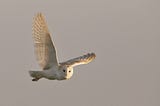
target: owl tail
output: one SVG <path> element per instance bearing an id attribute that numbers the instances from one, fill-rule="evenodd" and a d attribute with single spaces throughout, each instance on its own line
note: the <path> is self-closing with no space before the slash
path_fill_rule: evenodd
<path id="1" fill-rule="evenodd" d="M 43 72 L 41 71 L 29 71 L 30 76 L 34 78 L 34 79 L 31 80 L 33 81 L 37 81 L 41 78 L 43 77 Z"/>

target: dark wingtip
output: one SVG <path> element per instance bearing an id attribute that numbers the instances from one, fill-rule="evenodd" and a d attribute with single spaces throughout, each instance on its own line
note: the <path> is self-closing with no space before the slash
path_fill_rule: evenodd
<path id="1" fill-rule="evenodd" d="M 95 58 L 96 56 L 96 54 L 92 52 L 93 53 L 90 53 L 86 54 L 91 56 L 89 57 Z"/>
<path id="2" fill-rule="evenodd" d="M 92 52 L 91 54 L 95 59 L 96 55 L 96 54 Z"/>
<path id="3" fill-rule="evenodd" d="M 87 58 L 87 60 L 91 60 L 90 61 L 94 59 L 95 59 L 96 55 L 96 54 L 92 52 L 93 53 L 89 53 L 85 55 Z"/>

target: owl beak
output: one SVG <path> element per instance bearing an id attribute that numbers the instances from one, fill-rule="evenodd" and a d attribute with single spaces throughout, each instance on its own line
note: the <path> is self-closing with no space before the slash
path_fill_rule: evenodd
<path id="1" fill-rule="evenodd" d="M 65 79 L 67 79 L 67 76 L 62 77 Z"/>
<path id="2" fill-rule="evenodd" d="M 63 78 L 68 79 L 70 79 L 66 76 Z"/>

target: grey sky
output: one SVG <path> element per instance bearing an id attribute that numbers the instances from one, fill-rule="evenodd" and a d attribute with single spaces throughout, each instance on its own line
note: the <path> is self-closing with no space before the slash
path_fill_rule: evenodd
<path id="1" fill-rule="evenodd" d="M 0 0 L 0 34 L 1 32 L 0 41 L 0 47 L 1 51 L 0 60 L 1 67 L 0 76 L 0 106 L 62 106 L 141 106 L 160 106 L 160 49 L 160 13 L 159 0 L 78 0 L 80 1 L 72 0 L 22 0 Z M 89 64 L 77 67 L 74 68 L 74 75 L 70 80 L 64 81 L 51 81 L 43 79 L 37 82 L 32 82 L 28 72 L 29 69 L 40 69 L 35 58 L 31 32 L 32 20 L 34 16 L 37 12 L 41 12 L 44 14 L 57 49 L 59 60 L 64 61 L 68 59 L 82 55 L 88 52 L 95 52 L 97 56 L 95 60 Z"/>

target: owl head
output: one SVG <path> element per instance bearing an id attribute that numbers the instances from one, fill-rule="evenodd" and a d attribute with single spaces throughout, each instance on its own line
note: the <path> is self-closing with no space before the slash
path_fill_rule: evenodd
<path id="1" fill-rule="evenodd" d="M 73 68 L 69 66 L 65 65 L 61 67 L 59 71 L 60 80 L 66 79 L 70 79 L 72 77 L 73 73 Z"/>

